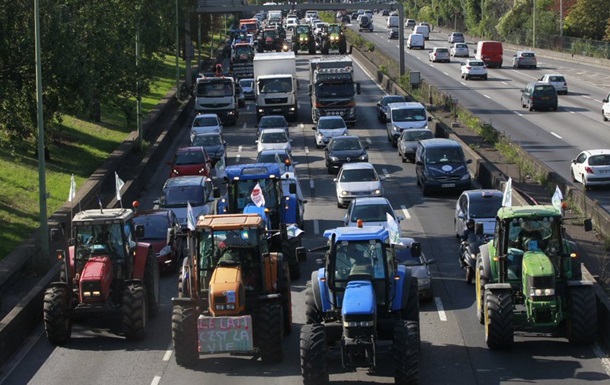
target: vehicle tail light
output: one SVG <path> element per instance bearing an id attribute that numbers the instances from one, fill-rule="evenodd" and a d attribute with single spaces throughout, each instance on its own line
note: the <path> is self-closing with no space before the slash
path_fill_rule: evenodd
<path id="1" fill-rule="evenodd" d="M 470 66 L 466 66 L 467 71 L 468 70 L 471 70 L 471 67 Z"/>
<path id="2" fill-rule="evenodd" d="M 587 167 L 586 165 L 585 170 L 588 174 L 594 174 L 594 172 L 592 168 L 588 166 Z"/>

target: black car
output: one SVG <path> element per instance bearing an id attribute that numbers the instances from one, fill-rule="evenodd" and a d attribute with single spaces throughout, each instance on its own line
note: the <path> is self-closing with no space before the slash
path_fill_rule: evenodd
<path id="1" fill-rule="evenodd" d="M 144 235 L 136 239 L 139 241 L 149 243 L 152 247 L 156 255 L 160 270 L 174 272 L 181 266 L 181 259 L 185 255 L 186 235 L 182 233 L 182 229 L 178 219 L 174 213 L 168 209 L 153 209 L 155 210 L 138 211 L 134 219 L 135 225 L 144 225 Z"/>
<path id="2" fill-rule="evenodd" d="M 389 31 L 388 35 L 388 39 L 398 39 L 399 35 L 399 32 L 397 28 L 391 28 Z"/>
<path id="3" fill-rule="evenodd" d="M 341 22 L 344 23 L 351 23 L 352 17 L 348 14 L 346 14 L 341 17 Z"/>
<path id="4" fill-rule="evenodd" d="M 290 125 L 286 119 L 283 115 L 267 115 L 262 117 L 256 126 L 257 130 L 257 137 L 261 131 L 259 130 L 274 128 L 280 128 L 286 131 L 287 136 L 291 136 L 289 130 Z"/>
<path id="5" fill-rule="evenodd" d="M 226 143 L 222 137 L 219 133 L 202 133 L 194 136 L 192 142 L 192 146 L 199 146 L 204 148 L 208 155 L 211 160 L 212 167 L 221 159 L 225 158 L 226 154 Z"/>
<path id="6" fill-rule="evenodd" d="M 359 13 L 357 12 L 353 12 L 351 15 L 351 20 L 357 20 L 357 19 L 359 15 Z"/>
<path id="7" fill-rule="evenodd" d="M 528 108 L 530 111 L 546 109 L 551 109 L 554 111 L 558 111 L 558 98 L 556 90 L 554 86 L 548 83 L 533 82 L 527 84 L 524 89 L 521 90 L 521 104 L 523 108 Z"/>
<path id="8" fill-rule="evenodd" d="M 331 139 L 329 143 L 325 148 L 325 162 L 329 173 L 336 173 L 344 163 L 357 162 L 368 162 L 368 154 L 367 152 L 368 146 L 363 145 L 357 136 L 339 136 Z"/>
<path id="9" fill-rule="evenodd" d="M 384 95 L 377 104 L 377 114 L 378 120 L 382 123 L 387 123 L 388 104 L 391 103 L 406 102 L 404 96 L 398 95 Z"/>
<path id="10" fill-rule="evenodd" d="M 382 16 L 389 16 L 390 12 L 389 13 L 389 9 L 383 9 L 382 14 Z"/>

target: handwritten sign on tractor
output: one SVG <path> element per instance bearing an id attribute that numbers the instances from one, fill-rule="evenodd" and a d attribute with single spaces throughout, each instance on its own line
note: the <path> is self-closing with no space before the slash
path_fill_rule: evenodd
<path id="1" fill-rule="evenodd" d="M 208 317 L 201 315 L 198 320 L 199 352 L 204 353 L 246 352 L 253 352 L 253 343 L 252 320 L 250 315 L 226 317 Z"/>

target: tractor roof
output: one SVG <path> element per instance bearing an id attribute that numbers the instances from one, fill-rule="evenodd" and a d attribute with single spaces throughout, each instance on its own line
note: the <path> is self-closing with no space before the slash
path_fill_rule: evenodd
<path id="1" fill-rule="evenodd" d="M 134 213 L 131 209 L 119 208 L 114 209 L 102 209 L 104 210 L 96 209 L 86 210 L 76 213 L 72 221 L 73 223 L 78 222 L 84 222 L 94 224 L 125 222 L 130 220 L 134 217 Z"/>
<path id="2" fill-rule="evenodd" d="M 264 226 L 264 222 L 260 216 L 255 214 L 227 214 L 225 215 L 208 215 L 200 217 L 196 227 L 200 229 L 225 230 L 239 229 L 256 227 L 261 228 Z"/>
<path id="3" fill-rule="evenodd" d="M 276 163 L 252 163 L 254 164 L 229 165 L 225 170 L 227 179 L 232 180 L 240 179 L 244 180 L 261 179 L 280 178 L 281 172 L 279 165 Z"/>
<path id="4" fill-rule="evenodd" d="M 385 241 L 389 236 L 388 230 L 382 226 L 364 226 L 362 227 L 341 227 L 333 229 L 329 229 L 324 232 L 323 236 L 330 239 L 333 233 L 336 235 L 336 242 L 341 241 L 357 241 L 376 240 Z"/>
<path id="5" fill-rule="evenodd" d="M 534 205 L 532 206 L 517 206 L 503 207 L 499 210 L 497 214 L 499 218 L 504 219 L 516 218 L 535 217 L 561 217 L 562 215 L 560 210 L 551 205 Z"/>

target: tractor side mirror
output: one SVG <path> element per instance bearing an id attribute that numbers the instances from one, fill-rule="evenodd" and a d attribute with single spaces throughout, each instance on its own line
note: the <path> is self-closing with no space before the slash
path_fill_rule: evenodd
<path id="1" fill-rule="evenodd" d="M 584 229 L 587 232 L 592 230 L 593 229 L 592 220 L 589 218 L 588 218 L 583 221 Z"/>
<path id="2" fill-rule="evenodd" d="M 475 224 L 475 234 L 479 236 L 482 236 L 484 233 L 484 228 L 483 223 L 477 222 Z"/>
<path id="3" fill-rule="evenodd" d="M 173 243 L 174 233 L 174 229 L 172 228 L 168 228 L 167 230 L 166 241 L 166 245 L 171 245 L 172 241 Z"/>
<path id="4" fill-rule="evenodd" d="M 136 225 L 135 228 L 135 235 L 136 239 L 139 239 L 144 237 L 145 235 L 145 229 L 144 225 Z"/>
<path id="5" fill-rule="evenodd" d="M 414 258 L 419 258 L 421 255 L 421 243 L 419 242 L 413 242 L 411 245 L 411 256 Z"/>

